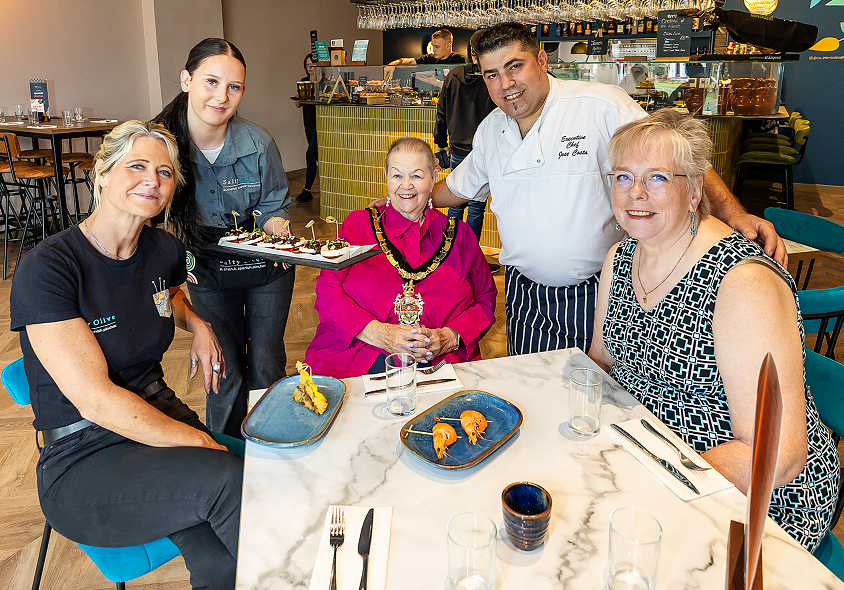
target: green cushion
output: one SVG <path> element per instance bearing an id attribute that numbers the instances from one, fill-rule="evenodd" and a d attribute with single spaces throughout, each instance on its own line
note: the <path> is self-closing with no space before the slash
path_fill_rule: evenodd
<path id="1" fill-rule="evenodd" d="M 758 151 L 751 151 L 741 155 L 738 160 L 739 163 L 752 163 L 767 164 L 788 165 L 795 164 L 797 160 L 792 156 L 784 154 Z"/>
<path id="2" fill-rule="evenodd" d="M 743 146 L 741 154 L 753 152 L 777 153 L 784 155 L 797 156 L 799 151 L 791 147 L 782 145 L 772 144 L 762 145 L 764 144 L 755 144 L 757 145 Z"/>
<path id="3" fill-rule="evenodd" d="M 791 141 L 785 135 L 771 134 L 751 134 L 742 144 L 759 143 L 776 143 L 790 145 Z"/>
<path id="4" fill-rule="evenodd" d="M 765 209 L 764 214 L 765 219 L 773 224 L 777 232 L 781 237 L 816 248 L 823 251 L 837 253 L 844 253 L 844 226 L 823 217 L 800 212 L 771 207 Z M 811 293 L 806 290 L 806 296 L 818 302 L 817 297 L 828 297 L 824 294 L 830 290 L 822 289 Z M 801 292 L 801 307 L 805 292 Z M 844 300 L 842 300 L 842 309 L 844 309 Z M 811 313 L 819 313 L 814 309 Z M 804 309 L 804 313 L 810 313 Z M 839 287 L 832 290 L 842 289 Z"/>

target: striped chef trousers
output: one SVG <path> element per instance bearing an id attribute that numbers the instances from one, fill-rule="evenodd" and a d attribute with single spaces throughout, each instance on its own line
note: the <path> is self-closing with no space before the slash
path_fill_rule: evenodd
<path id="1" fill-rule="evenodd" d="M 577 285 L 558 287 L 547 286 L 532 281 L 512 266 L 507 266 L 505 272 L 505 300 L 507 319 L 507 355 L 525 354 L 573 347 L 577 347 L 586 352 L 591 343 L 599 275 L 595 274 Z"/>

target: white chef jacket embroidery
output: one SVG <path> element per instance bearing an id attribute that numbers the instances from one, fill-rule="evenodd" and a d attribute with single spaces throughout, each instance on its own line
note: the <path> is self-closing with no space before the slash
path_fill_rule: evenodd
<path id="1" fill-rule="evenodd" d="M 616 229 L 607 174 L 610 170 L 606 146 L 617 127 L 648 114 L 619 87 L 599 83 L 559 80 L 549 76 L 550 92 L 540 117 L 522 140 L 517 122 L 496 108 L 480 125 L 474 137 L 472 153 L 447 177 L 447 186 L 456 195 L 469 200 L 483 200 L 492 193 L 490 208 L 495 215 L 502 248 L 499 259 L 502 264 L 511 265 L 535 282 L 556 287 L 578 284 L 599 271 L 610 246 L 623 236 Z"/>

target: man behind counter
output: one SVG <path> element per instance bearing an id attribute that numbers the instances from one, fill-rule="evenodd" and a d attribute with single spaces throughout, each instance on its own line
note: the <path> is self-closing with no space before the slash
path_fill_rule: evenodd
<path id="1" fill-rule="evenodd" d="M 452 52 L 453 37 L 451 32 L 446 29 L 441 29 L 434 32 L 431 39 L 431 47 L 432 53 L 414 58 L 412 57 L 400 58 L 393 61 L 388 65 L 438 64 L 461 64 L 466 62 L 462 55 Z"/>

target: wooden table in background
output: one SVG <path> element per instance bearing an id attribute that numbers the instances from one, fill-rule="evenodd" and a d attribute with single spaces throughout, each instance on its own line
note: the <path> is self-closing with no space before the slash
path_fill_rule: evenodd
<path id="1" fill-rule="evenodd" d="M 55 178 L 57 186 L 60 217 L 60 228 L 64 229 L 68 213 L 65 197 L 65 189 L 61 172 L 62 168 L 61 147 L 62 140 L 85 137 L 102 137 L 122 122 L 100 123 L 86 121 L 68 126 L 63 125 L 61 118 L 54 118 L 38 127 L 30 127 L 26 121 L 23 125 L 9 123 L 15 120 L 8 116 L 6 122 L 0 123 L 0 132 L 10 132 L 20 137 L 26 137 L 32 139 L 34 149 L 38 149 L 38 140 L 43 139 L 50 141 L 51 145 Z M 42 125 L 56 125 L 56 127 L 46 127 Z"/>

